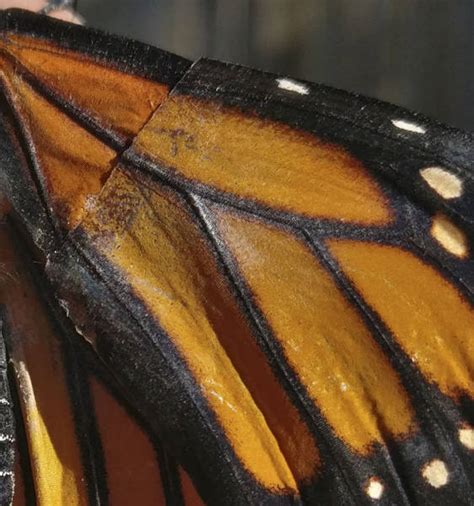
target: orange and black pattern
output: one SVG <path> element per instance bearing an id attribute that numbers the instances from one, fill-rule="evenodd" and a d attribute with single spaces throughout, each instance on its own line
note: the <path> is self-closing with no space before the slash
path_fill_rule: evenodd
<path id="1" fill-rule="evenodd" d="M 48 504 L 259 504 L 472 504 L 474 500 L 474 350 L 473 179 L 474 141 L 472 136 L 395 107 L 329 88 L 209 60 L 191 62 L 143 45 L 16 10 L 3 14 L 0 44 L 1 112 L 0 186 L 6 202 L 1 244 L 3 331 L 10 368 L 10 388 L 15 410 L 17 456 L 14 502 Z"/>
<path id="2" fill-rule="evenodd" d="M 4 221 L 0 231 L 1 242 L 0 257 L 2 272 L 0 296 L 4 314 L 3 338 L 8 351 L 12 395 L 7 397 L 9 406 L 14 398 L 17 441 L 16 470 L 10 461 L 9 473 L 2 474 L 2 491 L 12 491 L 4 487 L 3 480 L 10 486 L 15 485 L 14 504 L 140 504 L 145 505 L 186 504 L 184 492 L 186 488 L 192 490 L 188 477 L 165 451 L 157 438 L 150 436 L 144 424 L 122 397 L 113 379 L 99 364 L 89 348 L 81 343 L 75 330 L 58 306 L 50 304 L 47 285 L 37 272 L 27 269 L 28 261 L 24 258 L 25 246 L 13 224 Z M 2 497 L 2 504 L 10 504 L 6 497 Z M 8 443 L 14 443 L 15 431 Z M 2 424 L 2 439 L 6 427 Z M 7 403 L 2 401 L 2 410 Z"/>

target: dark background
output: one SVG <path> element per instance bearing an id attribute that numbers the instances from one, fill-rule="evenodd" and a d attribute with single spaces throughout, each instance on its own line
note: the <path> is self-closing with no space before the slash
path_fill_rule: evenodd
<path id="1" fill-rule="evenodd" d="M 88 25 L 136 38 L 192 59 L 208 56 L 355 91 L 423 112 L 444 122 L 474 131 L 474 0 L 78 0 L 78 10 L 85 18 Z"/>

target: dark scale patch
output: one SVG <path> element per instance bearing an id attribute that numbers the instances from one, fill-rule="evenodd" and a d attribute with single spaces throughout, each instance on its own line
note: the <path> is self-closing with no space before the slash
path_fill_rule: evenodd
<path id="1" fill-rule="evenodd" d="M 95 219 L 97 227 L 91 235 L 92 240 L 107 244 L 111 238 L 122 235 L 129 227 L 141 209 L 143 198 L 131 192 L 129 187 L 123 188 L 114 184 L 115 180 L 112 174 L 102 193 L 107 193 L 107 197 L 101 196 L 100 205 L 96 208 Z M 119 164 L 114 170 L 114 174 L 123 173 Z M 109 226 L 112 222 L 113 228 Z M 146 188 L 141 191 L 146 192 Z"/>
<path id="2" fill-rule="evenodd" d="M 181 149 L 192 150 L 196 150 L 197 148 L 194 137 L 191 133 L 183 129 L 178 129 L 160 128 L 154 127 L 150 130 L 156 134 L 161 135 L 163 134 L 171 139 L 171 156 L 176 157 L 178 153 Z"/>
<path id="3" fill-rule="evenodd" d="M 15 422 L 10 391 L 8 375 L 8 361 L 4 336 L 3 320 L 1 317 L 0 322 L 0 504 L 3 505 L 11 504 L 14 491 L 15 438 Z"/>

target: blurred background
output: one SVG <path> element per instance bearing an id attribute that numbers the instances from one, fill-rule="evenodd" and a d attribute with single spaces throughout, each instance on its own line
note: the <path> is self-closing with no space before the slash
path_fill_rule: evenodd
<path id="1" fill-rule="evenodd" d="M 88 25 L 135 38 L 192 59 L 204 56 L 230 61 L 295 77 L 323 83 L 372 96 L 422 112 L 449 124 L 474 131 L 474 0 L 78 0 L 77 9 L 85 18 Z"/>

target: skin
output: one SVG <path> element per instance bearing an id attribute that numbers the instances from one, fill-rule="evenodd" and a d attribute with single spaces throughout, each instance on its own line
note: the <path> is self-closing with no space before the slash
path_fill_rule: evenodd
<path id="1" fill-rule="evenodd" d="M 44 8 L 48 4 L 48 0 L 0 0 L 0 9 L 19 8 L 37 12 Z M 79 24 L 83 24 L 83 19 L 70 8 L 61 8 L 53 11 L 49 14 L 52 17 Z"/>

